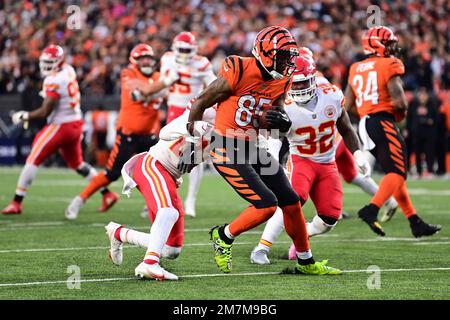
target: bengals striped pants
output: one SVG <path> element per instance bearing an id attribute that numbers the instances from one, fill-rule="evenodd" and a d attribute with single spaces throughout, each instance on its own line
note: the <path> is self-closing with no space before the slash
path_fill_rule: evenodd
<path id="1" fill-rule="evenodd" d="M 117 130 L 115 143 L 112 149 L 106 165 L 106 176 L 110 182 L 116 181 L 121 175 L 121 170 L 124 164 L 135 154 L 143 152 L 148 151 L 150 147 L 157 143 L 158 139 L 156 135 L 138 135 L 134 134 L 128 135 L 123 134 L 121 130 Z"/>
<path id="2" fill-rule="evenodd" d="M 281 165 L 264 149 L 254 146 L 255 142 L 223 137 L 217 133 L 213 133 L 210 155 L 213 165 L 220 174 L 239 195 L 258 209 L 276 206 L 283 207 L 297 203 L 300 199 L 292 187 Z"/>
<path id="3" fill-rule="evenodd" d="M 394 116 L 386 112 L 378 112 L 380 113 L 371 114 L 366 121 L 366 129 L 369 136 L 372 139 L 376 146 L 371 152 L 380 164 L 385 173 L 396 173 L 407 179 L 407 158 L 408 156 L 405 142 L 396 125 L 395 122 Z"/>

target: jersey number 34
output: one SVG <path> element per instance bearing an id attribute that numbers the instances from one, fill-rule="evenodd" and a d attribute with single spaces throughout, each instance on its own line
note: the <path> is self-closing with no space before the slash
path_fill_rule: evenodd
<path id="1" fill-rule="evenodd" d="M 378 104 L 378 90 L 377 71 L 370 71 L 367 76 L 367 81 L 368 82 L 364 83 L 364 79 L 362 75 L 358 74 L 353 77 L 352 83 L 355 88 L 356 94 L 356 98 L 355 103 L 358 108 L 362 106 L 364 101 L 370 101 L 374 105 Z"/>

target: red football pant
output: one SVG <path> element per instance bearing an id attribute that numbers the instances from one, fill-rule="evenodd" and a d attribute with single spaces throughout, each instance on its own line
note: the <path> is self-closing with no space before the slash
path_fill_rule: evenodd
<path id="1" fill-rule="evenodd" d="M 186 109 L 186 108 L 183 107 L 169 106 L 168 109 L 167 123 L 169 123 L 173 120 L 177 118 L 183 114 Z"/>
<path id="2" fill-rule="evenodd" d="M 148 208 L 151 221 L 154 221 L 159 209 L 171 207 L 179 211 L 179 217 L 171 231 L 166 244 L 172 247 L 182 247 L 184 238 L 184 211 L 181 198 L 177 191 L 177 185 L 175 180 L 170 173 L 166 170 L 162 164 L 146 152 L 137 158 L 133 173 L 133 179 L 137 184 L 137 188 L 143 196 L 146 202 Z"/>
<path id="3" fill-rule="evenodd" d="M 33 141 L 31 151 L 26 161 L 27 164 L 32 164 L 38 166 L 47 158 L 58 150 L 69 168 L 74 169 L 78 168 L 83 163 L 81 145 L 83 121 L 81 120 L 61 124 L 47 124 L 36 136 Z"/>
<path id="4" fill-rule="evenodd" d="M 343 139 L 341 139 L 338 145 L 336 152 L 335 159 L 339 173 L 341 174 L 345 182 L 350 183 L 354 180 L 358 173 L 354 158 L 353 156 L 344 143 Z"/>
<path id="5" fill-rule="evenodd" d="M 317 163 L 305 158 L 295 155 L 290 155 L 288 167 L 290 171 L 290 180 L 293 188 L 302 200 L 302 204 L 306 202 L 310 195 L 318 214 L 332 218 L 337 220 L 340 217 L 343 205 L 343 195 L 341 183 L 337 167 L 335 162 L 329 163 Z"/>

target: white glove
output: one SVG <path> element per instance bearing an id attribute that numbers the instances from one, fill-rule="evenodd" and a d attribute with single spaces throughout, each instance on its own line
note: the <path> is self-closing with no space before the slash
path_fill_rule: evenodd
<path id="1" fill-rule="evenodd" d="M 28 122 L 29 117 L 29 113 L 25 111 L 17 111 L 19 112 L 14 112 L 11 117 L 12 119 L 13 124 L 16 125 L 20 124 L 22 122 Z"/>
<path id="2" fill-rule="evenodd" d="M 167 87 L 171 85 L 175 82 L 179 80 L 179 77 L 180 79 L 178 72 L 175 70 L 171 69 L 170 68 L 169 73 L 167 76 L 163 76 L 162 79 L 161 79 L 165 86 Z"/>
<path id="3" fill-rule="evenodd" d="M 371 174 L 371 167 L 363 152 L 360 150 L 356 150 L 353 155 L 357 166 L 363 175 L 363 177 L 369 177 Z"/>

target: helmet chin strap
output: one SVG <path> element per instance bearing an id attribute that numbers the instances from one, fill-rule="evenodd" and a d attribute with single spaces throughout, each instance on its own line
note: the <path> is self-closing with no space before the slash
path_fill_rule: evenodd
<path id="1" fill-rule="evenodd" d="M 280 80 L 284 78 L 284 76 L 276 71 L 274 70 L 273 70 L 269 72 L 272 77 L 277 80 Z"/>

